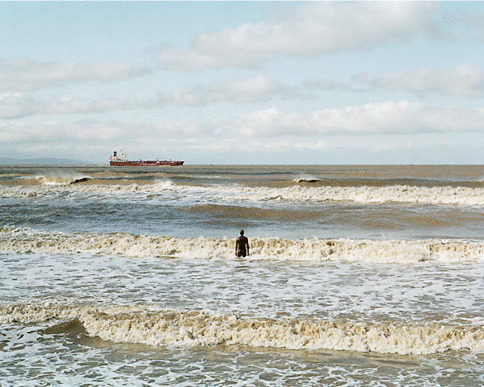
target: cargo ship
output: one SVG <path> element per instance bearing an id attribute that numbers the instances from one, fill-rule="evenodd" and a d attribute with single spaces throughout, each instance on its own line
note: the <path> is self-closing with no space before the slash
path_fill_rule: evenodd
<path id="1" fill-rule="evenodd" d="M 109 159 L 109 165 L 112 166 L 150 166 L 148 167 L 155 166 L 182 166 L 184 163 L 184 161 L 162 160 L 157 159 L 155 160 L 141 160 L 133 161 L 127 159 L 126 154 L 121 151 L 120 152 L 114 151 L 113 155 Z"/>

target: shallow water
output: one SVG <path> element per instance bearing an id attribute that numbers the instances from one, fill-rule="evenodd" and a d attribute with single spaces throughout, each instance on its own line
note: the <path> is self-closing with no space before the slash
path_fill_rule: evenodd
<path id="1" fill-rule="evenodd" d="M 128 386 L 169 385 L 307 386 L 314 385 L 474 386 L 483 384 L 484 321 L 482 288 L 484 273 L 484 167 L 476 166 L 207 166 L 131 169 L 96 166 L 76 168 L 0 167 L 0 262 L 0 380 L 8 386 L 79 385 Z M 251 255 L 246 259 L 234 258 L 234 238 L 243 227 L 251 243 Z"/>

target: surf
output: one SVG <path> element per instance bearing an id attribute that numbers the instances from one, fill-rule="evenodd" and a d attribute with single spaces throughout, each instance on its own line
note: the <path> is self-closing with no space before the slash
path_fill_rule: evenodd
<path id="1" fill-rule="evenodd" d="M 143 307 L 98 305 L 78 306 L 48 302 L 43 304 L 39 303 L 0 305 L 0 322 L 11 324 L 47 324 L 42 334 L 65 334 L 73 331 L 112 342 L 142 344 L 154 346 L 182 347 L 205 346 L 242 346 L 312 350 L 323 349 L 349 351 L 387 353 L 403 355 L 419 355 L 439 353 L 450 351 L 465 351 L 484 352 L 484 329 L 480 326 L 458 326 L 427 323 L 402 325 L 390 322 L 368 322 L 337 320 L 291 319 L 277 319 L 231 314 L 216 314 L 204 311 L 181 311 L 169 309 L 157 309 L 149 306 Z"/>
<path id="2" fill-rule="evenodd" d="M 251 260 L 258 260 L 334 261 L 351 262 L 399 263 L 408 264 L 426 261 L 445 262 L 456 262 L 470 260 L 480 260 L 484 258 L 484 242 L 478 241 L 436 239 L 418 240 L 323 239 L 316 238 L 300 239 L 259 238 L 254 237 L 250 239 Z M 216 238 L 180 238 L 167 236 L 141 235 L 122 233 L 80 233 L 42 232 L 27 228 L 0 227 L 0 250 L 18 253 L 88 254 L 97 255 L 113 255 L 137 258 L 150 257 L 166 258 L 225 259 L 233 258 L 235 243 L 234 239 Z"/>
<path id="3" fill-rule="evenodd" d="M 45 183 L 39 186 L 0 186 L 0 197 L 7 198 L 20 198 L 37 197 L 51 195 L 80 194 L 93 193 L 110 197 L 122 195 L 131 195 L 136 194 L 138 199 L 143 195 L 147 196 L 170 192 L 175 195 L 187 195 L 191 197 L 201 197 L 211 201 L 229 201 L 243 203 L 256 203 L 279 202 L 296 203 L 346 202 L 367 205 L 388 203 L 437 205 L 454 206 L 484 206 L 484 188 L 454 187 L 449 186 L 437 187 L 425 187 L 400 185 L 380 187 L 364 186 L 320 186 L 316 187 L 306 186 L 294 186 L 281 188 L 259 187 L 250 187 L 242 185 L 206 185 L 176 184 L 170 181 L 157 181 L 153 183 L 140 184 L 113 182 L 109 184 L 102 184 L 87 176 L 78 177 L 38 177 Z"/>

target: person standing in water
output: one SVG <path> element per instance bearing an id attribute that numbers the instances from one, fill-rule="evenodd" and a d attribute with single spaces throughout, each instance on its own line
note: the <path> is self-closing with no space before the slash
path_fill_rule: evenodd
<path id="1" fill-rule="evenodd" d="M 240 235 L 236 240 L 235 249 L 235 253 L 237 257 L 245 257 L 250 254 L 249 253 L 249 243 L 248 238 L 244 236 L 244 230 L 240 230 Z"/>

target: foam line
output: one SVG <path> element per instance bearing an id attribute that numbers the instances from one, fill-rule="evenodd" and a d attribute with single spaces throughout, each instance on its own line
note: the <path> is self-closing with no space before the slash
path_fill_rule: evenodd
<path id="1" fill-rule="evenodd" d="M 164 192 L 181 193 L 191 195 L 201 195 L 205 198 L 218 201 L 225 200 L 233 200 L 245 202 L 267 202 L 274 201 L 307 202 L 343 201 L 365 204 L 397 203 L 416 204 L 480 206 L 484 206 L 484 188 L 454 187 L 422 187 L 401 185 L 380 187 L 365 186 L 343 187 L 324 186 L 320 187 L 307 187 L 295 186 L 280 188 L 256 187 L 248 187 L 235 185 L 225 186 L 200 186 L 178 185 L 168 181 L 161 181 L 154 184 L 142 185 L 133 184 L 125 185 L 109 185 L 87 182 L 89 184 L 74 184 L 86 181 L 87 177 L 76 179 L 68 179 L 66 185 L 58 183 L 45 183 L 48 185 L 21 186 L 15 187 L 0 187 L 0 197 L 9 198 L 25 198 L 60 194 L 93 193 L 102 195 L 137 194 L 155 194 Z"/>
<path id="2" fill-rule="evenodd" d="M 432 239 L 428 240 L 363 240 L 341 239 L 300 239 L 250 238 L 251 259 L 319 261 L 364 261 L 382 263 L 402 263 L 407 264 L 424 261 L 438 261 L 447 262 L 484 259 L 484 242 L 457 240 Z M 0 227 L 0 250 L 19 253 L 38 253 L 73 254 L 86 253 L 96 255 L 117 255 L 137 258 L 148 257 L 176 257 L 202 259 L 225 258 L 233 258 L 235 240 L 206 238 L 177 238 L 165 236 L 151 236 L 120 233 L 109 234 L 42 232 L 29 229 L 19 229 L 11 227 Z"/>
<path id="3" fill-rule="evenodd" d="M 407 355 L 440 353 L 451 350 L 458 351 L 469 350 L 479 352 L 484 351 L 484 329 L 480 326 L 469 327 L 428 324 L 396 325 L 390 322 L 313 321 L 304 319 L 279 320 L 231 315 L 220 315 L 199 311 L 156 310 L 149 308 L 122 306 L 115 307 L 101 306 L 72 306 L 46 303 L 44 304 L 26 304 L 0 305 L 0 321 L 7 323 L 44 323 L 56 319 L 62 319 L 68 323 L 56 323 L 44 332 L 60 334 L 64 331 L 75 330 L 80 322 L 88 335 L 113 342 L 138 343 L 156 346 L 189 346 L 226 345 L 233 346 L 244 345 L 256 347 L 272 347 L 294 349 L 321 349 L 387 353 Z"/>

